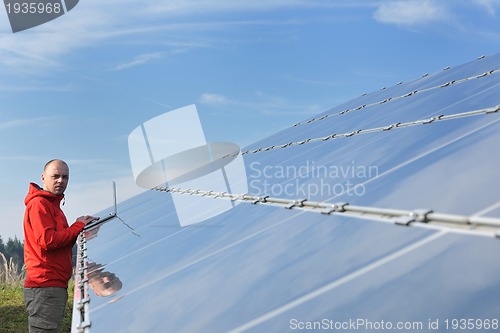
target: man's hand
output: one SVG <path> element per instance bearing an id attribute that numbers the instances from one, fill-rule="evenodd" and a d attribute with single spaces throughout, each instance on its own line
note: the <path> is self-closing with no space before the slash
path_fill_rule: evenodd
<path id="1" fill-rule="evenodd" d="M 86 225 L 91 222 L 99 220 L 99 217 L 90 216 L 88 215 L 84 215 L 86 216 L 81 216 L 76 219 L 77 222 L 82 222 Z"/>

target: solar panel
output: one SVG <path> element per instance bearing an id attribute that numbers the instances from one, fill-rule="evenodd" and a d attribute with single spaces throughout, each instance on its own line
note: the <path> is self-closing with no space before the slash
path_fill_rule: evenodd
<path id="1" fill-rule="evenodd" d="M 500 248 L 500 167 L 499 140 L 500 53 L 454 67 L 363 95 L 251 145 L 237 155 L 243 157 L 246 174 L 241 180 L 248 189 L 246 193 L 230 193 L 209 188 L 190 188 L 161 186 L 118 204 L 116 217 L 87 230 L 79 238 L 72 332 L 281 332 L 303 330 L 336 330 L 353 331 L 390 330 L 427 331 L 469 329 L 480 331 L 498 330 L 500 317 L 500 263 L 496 258 Z M 201 222 L 183 227 L 175 209 L 173 195 L 201 196 L 216 203 L 222 200 L 241 203 Z M 204 205 L 190 204 L 193 212 L 206 209 Z"/>

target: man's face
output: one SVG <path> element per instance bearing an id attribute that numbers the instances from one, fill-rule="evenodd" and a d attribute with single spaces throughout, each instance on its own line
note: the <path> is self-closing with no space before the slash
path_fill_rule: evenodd
<path id="1" fill-rule="evenodd" d="M 44 190 L 48 191 L 56 195 L 62 195 L 66 189 L 69 179 L 69 169 L 67 165 L 59 161 L 55 161 L 48 165 L 46 169 L 42 175 L 42 180 L 44 184 Z"/>

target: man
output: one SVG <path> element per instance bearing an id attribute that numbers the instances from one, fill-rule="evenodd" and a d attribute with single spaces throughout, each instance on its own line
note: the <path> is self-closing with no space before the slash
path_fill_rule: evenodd
<path id="1" fill-rule="evenodd" d="M 24 234 L 25 238 L 24 255 L 27 274 L 24 285 L 24 298 L 28 313 L 29 333 L 46 332 L 60 333 L 60 324 L 63 318 L 68 296 L 67 292 L 68 282 L 72 275 L 73 268 L 72 261 L 72 248 L 76 241 L 78 235 L 88 223 L 98 219 L 92 216 L 81 216 L 69 227 L 66 218 L 60 207 L 69 179 L 69 167 L 63 160 L 51 160 L 45 166 L 41 179 L 43 183 L 43 189 L 34 183 L 30 183 L 29 191 L 25 199 Z"/>

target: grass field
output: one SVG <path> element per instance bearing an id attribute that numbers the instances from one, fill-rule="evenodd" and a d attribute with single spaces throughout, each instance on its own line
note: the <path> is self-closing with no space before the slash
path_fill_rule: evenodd
<path id="1" fill-rule="evenodd" d="M 0 333 L 24 333 L 28 332 L 28 320 L 23 298 L 23 285 L 25 273 L 25 267 L 18 268 L 11 260 L 7 261 L 6 257 L 0 251 Z M 69 333 L 71 330 L 71 322 L 73 299 L 74 281 L 70 279 L 68 293 L 68 302 L 66 306 L 65 315 L 62 325 L 61 333 Z"/>
<path id="2" fill-rule="evenodd" d="M 22 282 L 17 283 L 5 284 L 6 283 L 0 284 L 0 332 L 5 333 L 24 333 L 28 332 L 28 328 L 27 313 L 25 309 L 23 298 L 23 289 Z M 65 316 L 62 325 L 61 333 L 67 333 L 71 332 L 71 320 L 73 300 L 73 293 L 74 285 L 73 281 L 70 281 L 70 286 L 68 290 L 68 302 L 66 306 Z"/>

